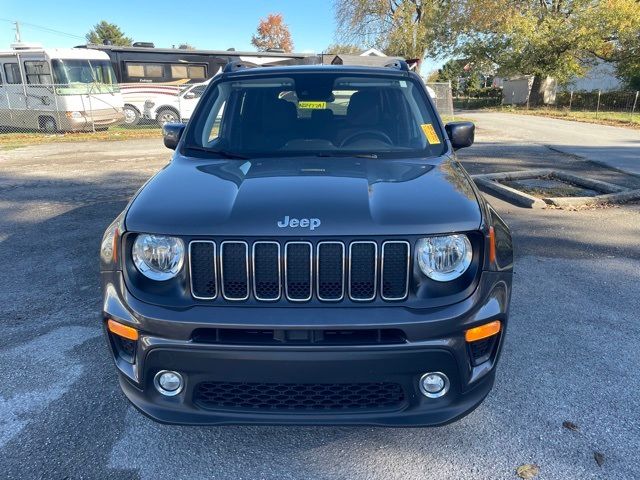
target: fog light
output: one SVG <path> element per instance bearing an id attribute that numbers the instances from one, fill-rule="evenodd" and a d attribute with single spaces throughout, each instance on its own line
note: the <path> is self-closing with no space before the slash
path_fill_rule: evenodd
<path id="1" fill-rule="evenodd" d="M 154 383 L 155 387 L 162 395 L 169 396 L 174 396 L 180 393 L 183 387 L 183 376 L 177 372 L 165 370 L 157 372 L 154 378 Z"/>
<path id="2" fill-rule="evenodd" d="M 438 372 L 430 372 L 423 375 L 422 376 L 419 381 L 419 387 L 422 394 L 429 398 L 437 398 L 446 394 L 449 388 L 449 379 L 444 373 Z"/>

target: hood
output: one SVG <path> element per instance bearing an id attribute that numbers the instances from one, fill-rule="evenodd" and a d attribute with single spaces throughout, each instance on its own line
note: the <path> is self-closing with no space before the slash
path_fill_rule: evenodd
<path id="1" fill-rule="evenodd" d="M 333 236 L 434 234 L 478 229 L 481 222 L 481 213 L 474 191 L 459 165 L 447 158 L 425 160 L 297 157 L 242 160 L 217 160 L 183 157 L 177 153 L 172 162 L 149 181 L 130 204 L 125 222 L 128 231 L 178 235 L 241 237 L 252 236 Z"/>

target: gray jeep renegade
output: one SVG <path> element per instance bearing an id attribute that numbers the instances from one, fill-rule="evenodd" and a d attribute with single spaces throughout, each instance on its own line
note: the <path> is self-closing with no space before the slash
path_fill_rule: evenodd
<path id="1" fill-rule="evenodd" d="M 443 124 L 421 78 L 399 61 L 385 68 L 321 66 L 257 67 L 233 63 L 211 81 L 188 124 L 165 124 L 164 145 L 176 151 L 170 163 L 148 181 L 106 231 L 100 249 L 104 328 L 123 392 L 140 411 L 157 421 L 180 424 L 360 424 L 398 426 L 436 426 L 462 417 L 480 404 L 491 389 L 506 330 L 512 279 L 512 243 L 509 229 L 483 198 L 453 152 L 474 143 L 474 125 L 465 121 Z"/>

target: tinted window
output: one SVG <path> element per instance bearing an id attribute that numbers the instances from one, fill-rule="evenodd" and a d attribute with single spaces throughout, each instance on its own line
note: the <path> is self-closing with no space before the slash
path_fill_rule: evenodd
<path id="1" fill-rule="evenodd" d="M 297 73 L 284 77 L 263 77 L 227 80 L 217 83 L 202 100 L 186 139 L 186 144 L 213 149 L 222 149 L 250 156 L 313 155 L 322 154 L 334 155 L 362 153 L 385 156 L 432 156 L 441 154 L 445 147 L 436 116 L 426 98 L 424 87 L 419 81 L 407 77 L 359 75 L 345 76 L 324 73 L 312 74 Z"/>
<path id="2" fill-rule="evenodd" d="M 171 75 L 172 79 L 198 79 L 202 80 L 206 78 L 206 67 L 202 65 L 178 64 L 171 64 Z"/>
<path id="3" fill-rule="evenodd" d="M 22 80 L 20 71 L 19 67 L 17 63 L 4 63 L 4 71 L 7 84 L 21 84 Z"/>
<path id="4" fill-rule="evenodd" d="M 29 84 L 37 84 L 50 85 L 52 82 L 51 71 L 48 63 L 43 61 L 25 61 L 24 66 L 26 74 L 27 82 Z"/>

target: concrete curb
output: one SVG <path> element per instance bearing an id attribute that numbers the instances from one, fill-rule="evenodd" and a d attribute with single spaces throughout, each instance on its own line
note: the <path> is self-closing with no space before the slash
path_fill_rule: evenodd
<path id="1" fill-rule="evenodd" d="M 480 189 L 497 195 L 514 204 L 528 208 L 546 208 L 547 204 L 561 207 L 593 205 L 598 205 L 612 203 L 623 203 L 640 198 L 640 189 L 634 190 L 606 182 L 582 177 L 562 171 L 551 169 L 535 169 L 520 171 L 473 175 L 473 179 Z M 550 176 L 570 183 L 603 193 L 603 194 L 590 197 L 548 197 L 538 198 L 499 182 L 503 181 L 518 180 L 541 177 Z"/>

